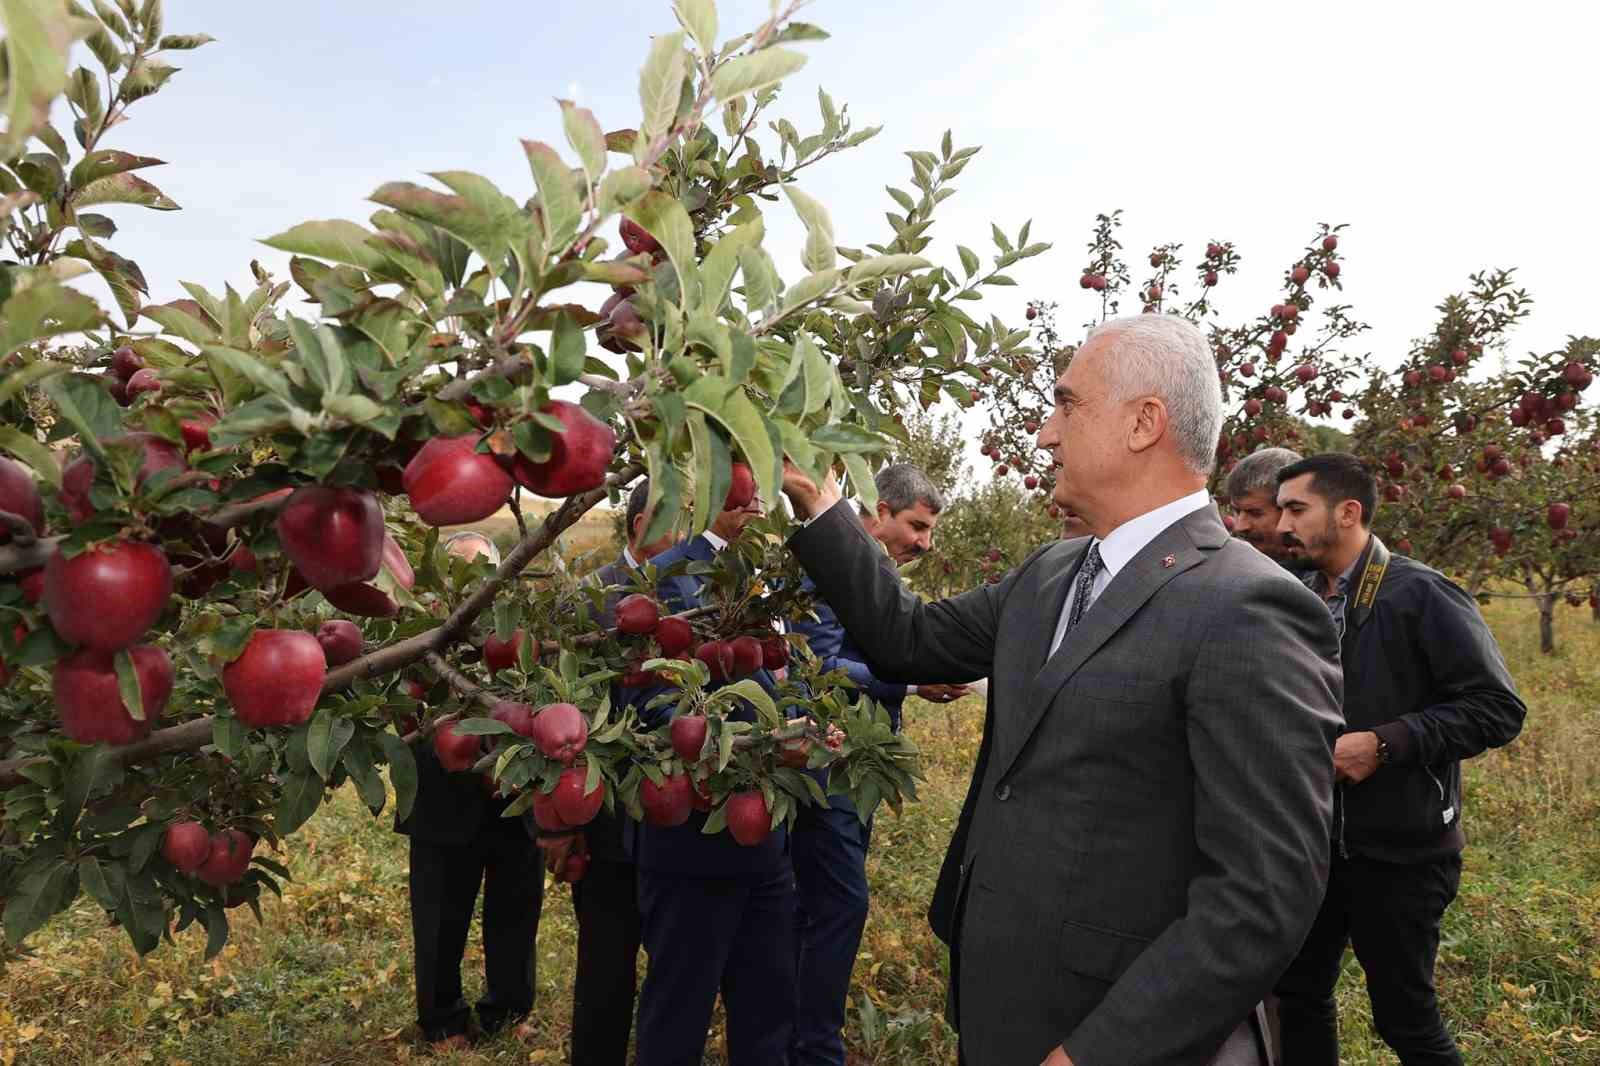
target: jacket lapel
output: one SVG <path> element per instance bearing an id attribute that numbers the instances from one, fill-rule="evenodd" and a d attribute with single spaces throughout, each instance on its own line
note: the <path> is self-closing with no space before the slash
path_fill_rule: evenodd
<path id="1" fill-rule="evenodd" d="M 1156 537 L 1126 565 L 1096 599 L 1054 655 L 1044 662 L 1030 683 L 1016 729 L 1002 731 L 1006 742 L 999 754 L 999 775 L 1007 774 L 1064 685 L 1136 612 L 1170 580 L 1204 561 L 1207 553 L 1227 542 L 1227 534 L 1213 505 L 1179 520 Z M 1047 653 L 1064 599 L 1064 592 L 1060 601 L 1044 600 L 1055 605 L 1057 614 L 1048 620 L 1044 644 Z M 1169 555 L 1173 561 L 1170 566 L 1164 564 Z"/>
<path id="2" fill-rule="evenodd" d="M 1058 552 L 1063 565 L 1054 567 L 1054 572 L 1042 582 L 1036 597 L 1036 619 L 1028 634 L 1025 653 L 1020 660 L 1026 678 L 1033 678 L 1045 665 L 1051 643 L 1069 592 L 1080 570 L 1092 538 L 1081 538 L 1062 547 Z"/>

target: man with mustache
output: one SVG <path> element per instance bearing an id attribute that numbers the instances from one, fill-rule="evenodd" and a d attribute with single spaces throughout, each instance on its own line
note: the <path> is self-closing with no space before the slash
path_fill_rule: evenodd
<path id="1" fill-rule="evenodd" d="M 1332 753 L 1335 774 L 1333 856 L 1319 913 L 1309 935 L 1276 987 L 1283 1061 L 1294 1066 L 1337 1066 L 1339 1059 L 1334 991 L 1347 945 L 1352 946 L 1365 972 L 1375 1029 L 1406 1066 L 1460 1066 L 1462 1058 L 1440 1015 L 1433 983 L 1442 914 L 1457 893 L 1461 872 L 1461 761 L 1510 742 L 1519 733 L 1526 711 L 1498 647 L 1471 597 L 1441 574 L 1404 556 L 1392 555 L 1370 528 L 1378 497 L 1373 471 L 1353 455 L 1327 452 L 1279 470 L 1280 531 L 1290 534 L 1316 568 L 1304 583 L 1323 598 L 1340 637 L 1346 726 Z"/>
<path id="2" fill-rule="evenodd" d="M 1278 471 L 1302 459 L 1302 455 L 1287 448 L 1273 447 L 1258 450 L 1241 459 L 1229 474 L 1226 484 L 1226 493 L 1232 505 L 1235 535 L 1292 572 L 1302 573 L 1315 568 L 1304 555 L 1288 543 L 1290 537 L 1278 529 L 1281 512 L 1277 502 Z"/>
<path id="3" fill-rule="evenodd" d="M 792 1066 L 845 1066 L 842 1032 L 850 977 L 869 911 L 866 860 L 871 830 L 846 796 L 830 796 L 828 807 L 802 807 L 790 836 L 800 904 L 798 957 L 799 987 Z M 875 511 L 861 513 L 862 524 L 898 567 L 904 566 L 930 551 L 934 528 L 946 502 L 923 471 L 908 463 L 885 466 L 875 477 L 878 499 Z M 827 603 L 819 598 L 814 605 L 817 620 L 801 619 L 793 623 L 827 670 L 843 670 L 862 693 L 881 704 L 898 732 L 904 699 L 911 693 L 931 702 L 947 703 L 966 694 L 968 686 L 936 684 L 910 685 L 886 682 L 875 677 L 860 647 L 850 638 Z"/>

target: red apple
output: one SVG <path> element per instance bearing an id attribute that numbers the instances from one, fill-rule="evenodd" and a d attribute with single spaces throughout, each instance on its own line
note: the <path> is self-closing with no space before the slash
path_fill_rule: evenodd
<path id="1" fill-rule="evenodd" d="M 690 647 L 694 640 L 692 627 L 686 619 L 670 616 L 660 619 L 655 628 L 654 635 L 663 657 L 676 658 Z"/>
<path id="2" fill-rule="evenodd" d="M 380 569 L 385 531 L 382 510 L 374 493 L 359 489 L 308 485 L 295 489 L 279 512 L 275 523 L 284 553 L 311 586 L 323 591 L 372 579 Z"/>
<path id="3" fill-rule="evenodd" d="M 1337 278 L 1341 272 L 1341 268 L 1339 262 L 1329 262 L 1322 267 L 1325 275 L 1331 279 Z"/>
<path id="4" fill-rule="evenodd" d="M 602 485 L 615 448 L 616 440 L 614 430 L 577 404 L 554 399 L 541 408 L 541 413 L 557 418 L 565 428 L 560 433 L 551 433 L 551 455 L 545 462 L 535 463 L 519 453 L 512 459 L 511 472 L 516 481 L 542 497 L 563 498 L 594 489 Z"/>
<path id="5" fill-rule="evenodd" d="M 475 452 L 479 436 L 470 434 L 465 436 L 432 438 L 422 447 L 407 465 L 402 477 L 402 485 L 418 517 L 428 525 L 437 526 L 467 524 L 480 521 L 498 511 L 511 493 L 512 480 L 491 455 Z"/>
<path id="6" fill-rule="evenodd" d="M 1547 525 L 1553 530 L 1563 530 L 1567 525 L 1570 517 L 1571 509 L 1566 502 L 1551 503 L 1547 509 Z"/>
<path id="7" fill-rule="evenodd" d="M 561 867 L 560 880 L 567 883 L 575 883 L 583 879 L 587 872 L 590 862 L 590 857 L 588 853 L 580 852 L 573 852 L 566 857 Z"/>
<path id="8" fill-rule="evenodd" d="M 764 655 L 760 639 L 745 634 L 734 639 L 728 644 L 733 654 L 734 664 L 731 676 L 744 677 L 754 673 L 762 667 Z"/>
<path id="9" fill-rule="evenodd" d="M 1239 372 L 1242 377 L 1250 377 L 1255 374 L 1256 368 L 1253 363 L 1245 362 L 1239 368 Z"/>
<path id="10" fill-rule="evenodd" d="M 1464 485 L 1457 484 L 1453 484 L 1448 487 L 1447 492 L 1449 498 L 1457 500 L 1465 498 L 1468 493 Z"/>
<path id="11" fill-rule="evenodd" d="M 661 786 L 656 786 L 648 776 L 640 784 L 639 797 L 646 821 L 653 826 L 672 827 L 680 825 L 687 821 L 693 807 L 693 786 L 686 772 L 665 775 Z"/>
<path id="12" fill-rule="evenodd" d="M 537 826 L 548 831 L 556 832 L 572 828 L 560 815 L 555 805 L 553 794 L 535 793 L 533 798 L 532 809 Z"/>
<path id="13" fill-rule="evenodd" d="M 179 426 L 187 451 L 205 451 L 211 448 L 209 430 L 218 420 L 214 414 L 202 413 L 193 418 L 180 421 Z"/>
<path id="14" fill-rule="evenodd" d="M 248 728 L 300 725 L 309 719 L 319 698 L 326 675 L 326 661 L 322 647 L 315 636 L 302 630 L 257 629 L 241 655 L 222 669 L 223 687 L 238 719 Z"/>
<path id="15" fill-rule="evenodd" d="M 1215 286 L 1219 280 L 1219 276 L 1216 270 L 1207 270 L 1203 276 L 1204 285 L 1208 287 Z"/>
<path id="16" fill-rule="evenodd" d="M 68 560 L 58 551 L 51 555 L 45 569 L 44 603 L 56 633 L 69 642 L 103 651 L 117 651 L 134 643 L 160 617 L 172 592 L 172 573 L 165 554 L 157 546 L 131 541 L 115 541 L 84 552 Z"/>
<path id="17" fill-rule="evenodd" d="M 215 887 L 220 887 L 234 884 L 241 880 L 248 869 L 255 844 L 249 835 L 239 829 L 230 829 L 211 836 L 208 857 L 194 873 L 200 880 Z"/>
<path id="18" fill-rule="evenodd" d="M 398 585 L 407 590 L 413 589 L 415 582 L 415 575 L 406 555 L 391 534 L 385 532 L 382 539 L 381 560 L 383 568 L 388 571 Z"/>
<path id="19" fill-rule="evenodd" d="M 1304 285 L 1309 279 L 1310 275 L 1310 271 L 1305 265 L 1298 265 L 1291 271 L 1291 279 L 1294 285 Z"/>
<path id="20" fill-rule="evenodd" d="M 502 641 L 492 632 L 485 637 L 483 648 L 483 661 L 491 673 L 510 668 L 516 664 L 525 635 L 524 630 L 518 628 L 509 641 Z"/>
<path id="21" fill-rule="evenodd" d="M 144 367 L 144 360 L 130 347 L 124 346 L 116 349 L 112 354 L 110 366 L 113 374 L 123 382 L 127 382 L 137 371 Z"/>
<path id="22" fill-rule="evenodd" d="M 606 793 L 605 778 L 599 778 L 593 791 L 585 793 L 588 768 L 580 765 L 563 770 L 558 781 L 551 794 L 553 804 L 557 813 L 565 824 L 573 827 L 585 825 L 594 819 L 603 805 Z"/>
<path id="23" fill-rule="evenodd" d="M 173 689 L 174 673 L 171 660 L 163 649 L 149 644 L 132 647 L 129 651 L 140 686 L 143 721 L 136 720 L 128 713 L 119 691 L 113 653 L 84 648 L 56 662 L 53 674 L 53 694 L 63 732 L 80 743 L 127 744 L 148 735 L 167 702 Z"/>
<path id="24" fill-rule="evenodd" d="M 434 750 L 439 762 L 444 769 L 451 772 L 459 772 L 471 769 L 481 755 L 481 737 L 458 733 L 455 723 L 444 723 L 433 732 Z"/>
<path id="25" fill-rule="evenodd" d="M 187 820 L 171 823 L 164 832 L 161 853 L 166 860 L 183 874 L 193 876 L 205 864 L 211 852 L 211 836 L 200 823 Z"/>
<path id="26" fill-rule="evenodd" d="M 24 466 L 8 458 L 0 457 L 0 509 L 20 516 L 31 524 L 35 533 L 41 535 L 46 531 L 42 498 L 31 474 Z M 9 526 L 0 525 L 0 544 L 10 543 L 12 535 Z"/>
<path id="27" fill-rule="evenodd" d="M 711 681 L 726 681 L 734 676 L 735 663 L 733 650 L 728 643 L 716 640 L 703 642 L 696 650 L 695 657 L 708 666 Z"/>
<path id="28" fill-rule="evenodd" d="M 1302 384 L 1307 384 L 1317 376 L 1317 368 L 1310 364 L 1304 364 L 1295 369 L 1296 379 Z"/>
<path id="29" fill-rule="evenodd" d="M 42 600 L 44 592 L 44 569 L 36 567 L 21 573 L 18 583 L 25 600 L 31 604 L 37 604 Z"/>
<path id="30" fill-rule="evenodd" d="M 499 701 L 491 708 L 489 717 L 505 724 L 519 735 L 531 738 L 535 737 L 534 710 L 530 704 L 516 701 Z"/>
<path id="31" fill-rule="evenodd" d="M 576 757 L 584 751 L 588 737 L 588 722 L 578 707 L 570 703 L 561 702 L 547 705 L 535 712 L 530 735 L 542 754 L 570 766 Z"/>
<path id="32" fill-rule="evenodd" d="M 771 832 L 771 817 L 763 794 L 758 790 L 746 790 L 735 793 L 727 799 L 724 809 L 728 829 L 738 843 L 746 847 L 759 845 L 767 840 Z"/>
<path id="33" fill-rule="evenodd" d="M 708 721 L 703 715 L 680 715 L 672 719 L 669 732 L 674 752 L 687 764 L 691 765 L 699 761 L 708 735 Z"/>
<path id="34" fill-rule="evenodd" d="M 163 387 L 154 369 L 145 368 L 137 371 L 126 380 L 125 391 L 130 400 L 139 395 L 147 393 L 159 393 Z"/>
<path id="35" fill-rule="evenodd" d="M 621 633 L 631 635 L 643 635 L 655 631 L 660 620 L 659 608 L 655 601 L 645 594 L 635 593 L 621 598 L 616 608 L 617 628 Z"/>
<path id="36" fill-rule="evenodd" d="M 360 657 L 363 652 L 363 637 L 359 628 L 352 622 L 342 619 L 333 619 L 325 622 L 319 627 L 316 638 L 323 651 L 328 666 L 339 666 Z"/>
<path id="37" fill-rule="evenodd" d="M 661 245 L 647 230 L 630 219 L 624 218 L 620 224 L 619 231 L 622 242 L 629 251 L 635 254 L 653 254 L 662 250 Z"/>
<path id="38" fill-rule="evenodd" d="M 723 506 L 724 510 L 738 510 L 749 506 L 755 496 L 756 486 L 752 471 L 748 465 L 736 461 L 731 468 L 731 483 Z"/>

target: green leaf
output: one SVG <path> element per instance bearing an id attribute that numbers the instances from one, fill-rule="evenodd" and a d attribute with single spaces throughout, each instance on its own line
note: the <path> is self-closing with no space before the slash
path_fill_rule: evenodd
<path id="1" fill-rule="evenodd" d="M 895 276 L 931 267 L 931 263 L 919 256 L 902 254 L 894 254 L 867 259 L 850 268 L 847 274 L 847 284 L 851 286 L 867 281 L 885 277 Z"/>
<path id="2" fill-rule="evenodd" d="M 739 248 L 738 256 L 743 279 L 743 288 L 747 307 L 752 311 L 763 311 L 776 303 L 783 287 L 764 249 L 757 247 Z"/>
<path id="3" fill-rule="evenodd" d="M 558 314 L 553 331 L 549 356 L 550 386 L 557 387 L 575 381 L 583 371 L 586 351 L 586 342 L 583 329 L 565 312 Z"/>
<path id="4" fill-rule="evenodd" d="M 209 961 L 216 957 L 226 945 L 230 931 L 230 923 L 225 908 L 220 903 L 209 903 L 204 910 L 203 924 L 207 934 L 207 942 L 203 959 Z"/>
<path id="5" fill-rule="evenodd" d="M 604 133 L 594 115 L 589 109 L 580 107 L 570 100 L 559 100 L 563 116 L 564 132 L 569 143 L 577 154 L 591 182 L 599 178 L 606 168 L 606 142 Z"/>
<path id="6" fill-rule="evenodd" d="M 432 224 L 462 240 L 494 270 L 498 270 L 514 235 L 526 236 L 532 225 L 512 201 L 500 194 L 486 179 L 464 172 L 437 172 L 432 176 L 448 185 L 470 190 L 471 195 L 451 195 L 407 182 L 393 182 L 383 185 L 370 196 L 372 201 L 392 208 L 410 217 Z"/>
<path id="7" fill-rule="evenodd" d="M 243 725 L 236 717 L 219 715 L 213 718 L 213 745 L 220 754 L 232 758 L 236 757 L 242 751 L 247 740 L 247 733 Z"/>
<path id="8" fill-rule="evenodd" d="M 776 455 L 763 417 L 741 387 L 728 394 L 716 409 L 694 400 L 686 392 L 685 399 L 690 405 L 698 407 L 723 424 L 739 447 L 756 478 L 759 492 L 763 500 L 775 501 L 780 478 Z"/>
<path id="9" fill-rule="evenodd" d="M 65 775 L 60 805 L 55 814 L 54 827 L 56 835 L 63 838 L 70 837 L 100 772 L 103 758 L 109 750 L 106 746 L 98 744 L 74 758 Z"/>
<path id="10" fill-rule="evenodd" d="M 377 771 L 373 761 L 371 751 L 366 742 L 348 744 L 344 751 L 342 761 L 362 801 L 374 815 L 381 812 L 388 799 L 381 775 Z"/>
<path id="11" fill-rule="evenodd" d="M 857 498 L 869 513 L 875 510 L 877 502 L 876 483 L 871 470 L 863 458 L 857 453 L 847 453 L 840 456 L 845 467 Z"/>
<path id="12" fill-rule="evenodd" d="M 338 395 L 347 392 L 351 382 L 349 366 L 337 336 L 327 325 L 320 324 L 315 327 L 293 316 L 288 316 L 287 325 L 301 363 L 311 381 L 321 393 Z"/>
<path id="13" fill-rule="evenodd" d="M 158 44 L 158 50 L 193 50 L 217 40 L 208 34 L 199 33 L 197 34 L 171 35 L 161 37 Z"/>
<path id="14" fill-rule="evenodd" d="M 317 710 L 309 726 L 306 740 L 308 760 L 321 779 L 326 781 L 345 747 L 354 735 L 355 723 L 347 717 L 334 715 L 327 707 Z"/>
<path id="15" fill-rule="evenodd" d="M 639 93 L 643 116 L 635 149 L 637 159 L 643 146 L 668 131 L 674 121 L 682 92 L 682 84 L 687 73 L 687 57 L 683 47 L 684 35 L 680 32 L 660 35 L 654 39 L 639 78 Z"/>
<path id="16" fill-rule="evenodd" d="M 80 883 L 93 899 L 107 911 L 115 911 L 122 901 L 122 893 L 113 887 L 108 881 L 105 869 L 95 856 L 87 856 L 79 861 L 78 870 Z"/>
<path id="17" fill-rule="evenodd" d="M 404 740 L 392 733 L 379 733 L 389 771 L 389 778 L 396 795 L 396 817 L 402 822 L 409 817 L 417 789 L 417 772 L 414 754 Z"/>
<path id="18" fill-rule="evenodd" d="M 545 250 L 550 256 L 565 252 L 575 238 L 582 215 L 582 204 L 574 184 L 572 171 L 553 148 L 541 142 L 523 140 L 522 144 L 539 192 L 539 201 L 544 213 Z"/>
<path id="19" fill-rule="evenodd" d="M 5 91 L 0 96 L 5 108 L 6 126 L 0 137 L 0 160 L 14 159 L 37 129 L 47 122 L 51 103 L 67 85 L 67 59 L 71 42 L 87 34 L 93 25 L 91 21 L 72 18 L 62 3 L 33 0 L 0 0 L 0 21 L 5 31 Z"/>
<path id="20" fill-rule="evenodd" d="M 786 316 L 801 307 L 829 294 L 839 283 L 842 272 L 836 268 L 807 275 L 798 281 L 784 293 L 783 307 L 779 314 Z"/>
<path id="21" fill-rule="evenodd" d="M 74 187 L 81 188 L 107 176 L 154 166 L 165 165 L 163 160 L 135 155 L 127 152 L 113 149 L 103 149 L 89 153 L 72 169 L 70 181 Z"/>
<path id="22" fill-rule="evenodd" d="M 826 209 L 821 203 L 791 184 L 785 184 L 783 189 L 807 230 L 807 238 L 802 255 L 802 264 L 811 272 L 827 271 L 833 267 L 837 259 L 831 219 Z"/>
<path id="23" fill-rule="evenodd" d="M 33 470 L 40 478 L 59 489 L 61 481 L 61 472 L 58 462 L 50 449 L 30 435 L 10 426 L 0 426 L 0 449 L 11 453 Z"/>
<path id="24" fill-rule="evenodd" d="M 370 273 L 383 269 L 384 257 L 369 244 L 374 235 L 360 224 L 342 219 L 330 219 L 304 222 L 261 242 L 280 251 L 353 266 Z"/>
<path id="25" fill-rule="evenodd" d="M 88 183 L 72 196 L 72 205 L 77 209 L 100 204 L 133 204 L 157 210 L 179 210 L 179 205 L 154 185 L 134 174 L 125 172 L 110 175 Z"/>
<path id="26" fill-rule="evenodd" d="M 317 810 L 321 803 L 324 791 L 323 781 L 312 768 L 307 768 L 290 772 L 283 781 L 281 797 L 274 816 L 276 831 L 281 835 L 291 834 L 301 827 Z"/>
<path id="27" fill-rule="evenodd" d="M 258 354 L 206 343 L 201 349 L 208 360 L 247 379 L 259 388 L 289 404 L 291 386 L 287 377 L 261 359 Z"/>
<path id="28" fill-rule="evenodd" d="M 184 300 L 164 305 L 148 305 L 140 309 L 141 316 L 156 322 L 173 335 L 197 345 L 211 344 L 221 340 L 221 335 L 213 325 L 188 309 Z"/>
<path id="29" fill-rule="evenodd" d="M 957 250 L 964 270 L 967 277 L 971 277 L 979 270 L 980 261 L 977 255 L 965 246 L 958 245 Z"/>
<path id="30" fill-rule="evenodd" d="M 731 287 L 733 276 L 739 265 L 739 257 L 742 250 L 759 245 L 764 237 L 764 220 L 758 216 L 723 236 L 709 251 L 701 264 L 702 293 L 700 307 L 712 314 L 717 314 Z"/>
<path id="31" fill-rule="evenodd" d="M 391 413 L 387 408 L 362 395 L 329 395 L 323 396 L 322 407 L 326 412 L 358 425 L 364 425 L 382 434 L 389 439 L 394 439 L 394 431 L 381 421 Z"/>
<path id="32" fill-rule="evenodd" d="M 81 293 L 55 282 L 41 281 L 13 293 L 0 306 L 0 361 L 23 346 L 51 338 L 80 332 L 103 325 L 104 317 L 94 300 Z"/>
<path id="33" fill-rule="evenodd" d="M 712 77 L 712 90 L 715 97 L 722 101 L 778 83 L 804 66 L 808 58 L 803 54 L 776 47 L 769 47 L 753 54 L 735 57 L 718 67 Z"/>
<path id="34" fill-rule="evenodd" d="M 18 884 L 6 902 L 3 918 L 5 935 L 12 947 L 19 946 L 24 939 L 43 925 L 50 916 L 62 909 L 69 903 L 74 869 L 58 859 L 47 865 L 35 870 Z"/>
<path id="35" fill-rule="evenodd" d="M 636 166 L 632 166 L 608 173 L 601 181 L 597 195 L 598 209 L 604 215 L 608 216 L 624 209 L 648 192 L 651 187 L 651 179 L 648 171 Z"/>
<path id="36" fill-rule="evenodd" d="M 686 420 L 693 450 L 694 488 L 690 528 L 696 531 L 706 529 L 714 515 L 710 501 L 725 499 L 730 475 L 730 461 L 726 443 L 721 436 L 710 431 L 703 411 L 696 409 L 688 412 Z M 723 481 L 721 498 L 715 495 L 718 477 Z"/>
<path id="37" fill-rule="evenodd" d="M 680 201 L 659 191 L 651 191 L 627 208 L 626 215 L 645 229 L 660 244 L 675 268 L 683 297 L 683 307 L 699 306 L 698 290 L 699 284 L 693 225 L 686 210 Z"/>
<path id="38" fill-rule="evenodd" d="M 769 728 L 777 728 L 782 725 L 783 719 L 769 693 L 757 682 L 750 677 L 718 689 L 718 694 L 731 693 L 753 704 L 763 724 Z"/>
<path id="39" fill-rule="evenodd" d="M 704 56 L 711 56 L 715 54 L 718 28 L 718 17 L 714 0 L 674 0 L 674 11 L 680 23 L 689 34 Z"/>
<path id="40" fill-rule="evenodd" d="M 803 361 L 802 366 L 806 395 L 803 413 L 810 414 L 822 409 L 832 393 L 833 371 L 826 358 L 808 334 L 800 333 L 796 341 L 797 356 Z M 813 440 L 820 446 L 827 447 L 822 442 Z"/>
<path id="41" fill-rule="evenodd" d="M 131 718 L 142 723 L 145 719 L 140 681 L 129 651 L 123 648 L 114 654 L 113 659 L 119 694 L 122 703 Z"/>
<path id="42" fill-rule="evenodd" d="M 137 59 L 120 86 L 119 97 L 129 103 L 154 94 L 179 70 L 164 59 L 155 55 L 145 55 Z"/>
<path id="43" fill-rule="evenodd" d="M 54 403 L 60 416 L 77 430 L 84 447 L 102 459 L 105 454 L 100 441 L 120 434 L 123 430 L 121 410 L 96 377 L 80 374 L 52 379 L 43 386 L 43 390 Z"/>

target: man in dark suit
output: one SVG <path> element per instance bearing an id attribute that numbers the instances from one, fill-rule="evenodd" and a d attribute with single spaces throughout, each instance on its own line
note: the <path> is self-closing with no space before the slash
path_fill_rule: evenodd
<path id="1" fill-rule="evenodd" d="M 791 1066 L 845 1066 L 845 1050 L 842 1035 L 850 979 L 868 915 L 869 893 L 866 865 L 871 831 L 847 796 L 833 795 L 826 806 L 806 806 L 798 812 L 792 832 L 792 857 L 799 897 L 798 996 Z M 862 524 L 898 567 L 906 565 L 930 551 L 934 527 L 945 504 L 942 495 L 922 471 L 908 463 L 884 467 L 875 477 L 878 499 L 874 512 L 862 515 Z M 796 619 L 792 628 L 805 637 L 824 670 L 842 670 L 862 693 L 883 706 L 898 732 L 904 699 L 912 692 L 931 702 L 949 702 L 966 694 L 966 685 L 908 685 L 883 681 L 874 676 L 861 649 L 845 630 L 826 601 L 819 597 L 814 604 L 815 619 Z"/>
<path id="2" fill-rule="evenodd" d="M 1441 918 L 1459 888 L 1463 850 L 1461 761 L 1508 743 L 1519 734 L 1526 712 L 1500 650 L 1471 596 L 1436 571 L 1388 549 L 1370 529 L 1379 494 L 1373 472 L 1353 455 L 1326 452 L 1279 471 L 1280 528 L 1316 567 L 1305 581 L 1324 601 L 1341 635 L 1347 725 L 1332 756 L 1336 778 L 1333 860 L 1320 912 L 1310 935 L 1278 984 L 1280 1029 L 1285 1062 L 1293 1066 L 1337 1066 L 1339 1055 L 1334 992 L 1347 946 L 1352 946 L 1366 976 L 1375 1029 L 1406 1066 L 1460 1066 L 1462 1058 L 1440 1014 L 1433 981 Z"/>
<path id="3" fill-rule="evenodd" d="M 486 1036 L 514 1023 L 520 1039 L 533 1034 L 521 1021 L 534 1003 L 537 931 L 545 886 L 543 864 L 529 816 L 502 818 L 511 799 L 490 795 L 480 773 L 444 771 L 428 742 L 416 745 L 417 792 L 408 818 L 396 824 L 396 831 L 410 836 L 409 890 L 414 942 L 416 992 L 419 1024 L 425 1038 L 441 1050 L 466 1047 L 471 1013 L 462 995 L 461 963 L 480 884 L 484 895 L 482 931 L 485 957 L 486 989 L 476 1008 L 479 1025 Z M 448 549 L 469 559 L 484 551 L 494 557 L 493 542 L 461 538 Z"/>
<path id="4" fill-rule="evenodd" d="M 1092 537 L 1046 545 L 998 583 L 929 605 L 910 594 L 846 505 L 790 467 L 784 487 L 807 526 L 792 537 L 792 548 L 881 678 L 959 683 L 990 676 L 987 718 L 975 773 L 929 913 L 936 932 L 952 946 L 952 1013 L 971 1066 L 1194 1066 L 1264 1062 L 1255 1010 L 1309 931 L 1328 864 L 1333 742 L 1341 722 L 1337 639 L 1327 614 L 1302 585 L 1265 557 L 1228 536 L 1205 491 L 1223 415 L 1214 359 L 1204 335 L 1180 318 L 1154 314 L 1110 321 L 1091 334 L 1056 384 L 1056 406 L 1038 438 L 1060 464 L 1053 498 L 1087 522 Z"/>
<path id="5" fill-rule="evenodd" d="M 539 838 L 552 872 L 560 876 L 568 855 L 585 852 L 591 857 L 586 873 L 572 885 L 572 900 L 578 927 L 578 936 L 572 1023 L 571 1066 L 624 1066 L 632 1024 L 641 933 L 635 866 L 623 843 L 623 811 L 612 814 L 602 810 L 585 829 L 557 835 L 542 833 Z M 641 542 L 650 518 L 646 510 L 650 485 L 646 477 L 631 490 L 624 514 L 629 537 L 620 558 L 594 572 L 593 582 L 607 591 L 601 626 L 614 626 L 616 601 L 633 589 L 635 571 L 671 545 L 670 535 L 650 544 Z M 619 699 L 620 689 L 613 688 L 613 702 Z"/>
<path id="6" fill-rule="evenodd" d="M 681 826 L 670 828 L 628 823 L 638 870 L 640 908 L 649 966 L 640 994 L 637 1034 L 637 1066 L 698 1066 L 702 1059 L 715 1001 L 720 991 L 726 1012 L 729 1066 L 781 1066 L 788 1061 L 795 992 L 795 893 L 785 831 L 780 828 L 758 846 L 742 847 L 726 832 L 703 834 L 706 815 L 696 812 Z M 759 500 L 746 509 L 721 512 L 706 532 L 663 552 L 653 562 L 663 569 L 680 560 L 711 561 L 760 511 Z M 657 591 L 664 609 L 676 612 L 702 606 L 704 576 L 680 575 L 663 580 Z M 660 688 L 634 693 L 631 701 L 649 726 L 658 726 L 672 715 L 674 707 L 646 708 Z M 771 692 L 777 685 L 769 671 L 759 670 L 753 678 Z"/>

